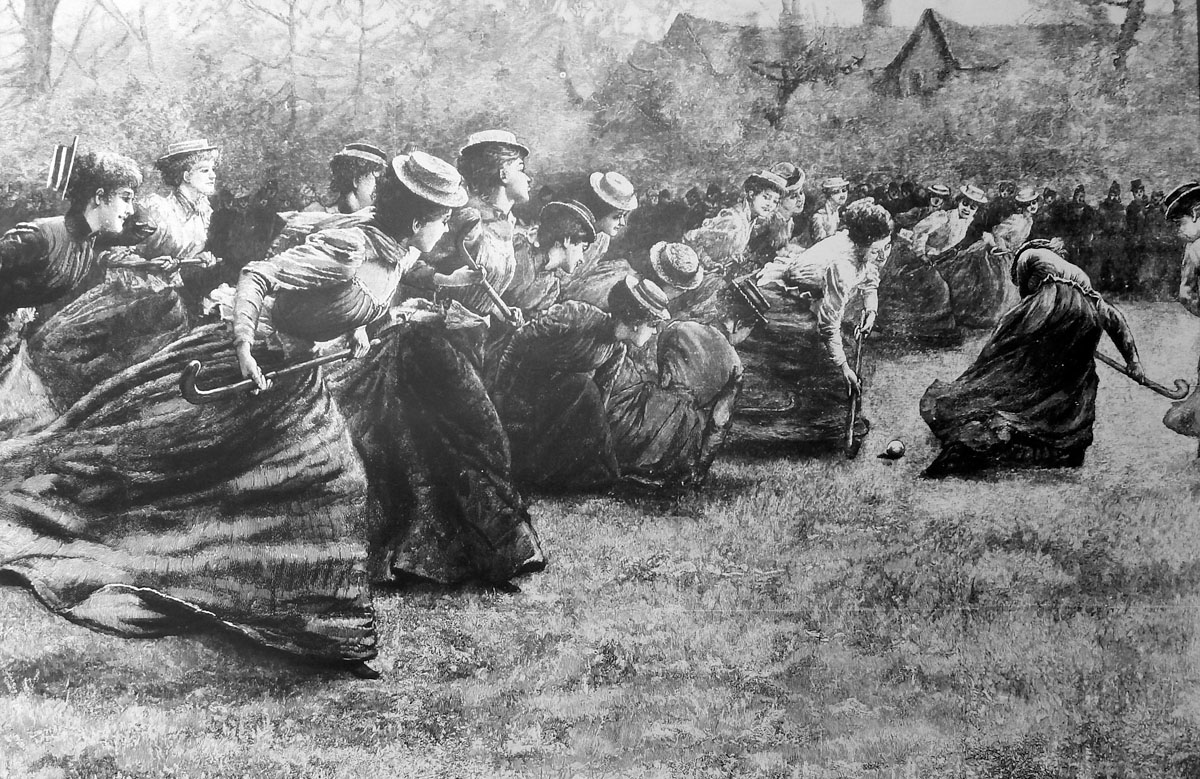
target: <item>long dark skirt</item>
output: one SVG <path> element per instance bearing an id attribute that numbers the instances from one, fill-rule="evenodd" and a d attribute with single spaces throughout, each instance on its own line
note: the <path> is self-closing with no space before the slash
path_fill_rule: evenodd
<path id="1" fill-rule="evenodd" d="M 1094 301 L 1073 285 L 1049 282 L 1008 312 L 972 366 L 951 384 L 935 380 L 921 400 L 921 414 L 944 448 L 931 467 L 931 474 L 975 468 L 994 463 L 1021 463 L 1035 465 L 1071 465 L 1081 463 L 1086 448 L 1091 444 L 1098 382 L 1093 356 L 1103 331 Z"/>
<path id="2" fill-rule="evenodd" d="M 382 579 L 401 572 L 445 583 L 473 580 L 504 582 L 518 575 L 543 569 L 545 559 L 524 502 L 513 483 L 509 443 L 485 387 L 470 360 L 447 337 L 440 323 L 405 324 L 385 331 L 382 344 L 365 359 L 349 361 L 330 371 L 328 380 L 344 412 L 366 468 L 379 518 L 372 534 L 372 575 Z"/>
<path id="3" fill-rule="evenodd" d="M 30 357 L 36 371 L 42 378 L 57 409 L 64 410 L 99 383 L 126 368 L 149 357 L 163 347 L 184 335 L 189 329 L 184 304 L 178 292 L 170 287 L 154 289 L 129 285 L 122 278 L 110 278 L 86 291 L 47 320 L 30 339 Z"/>
<path id="4" fill-rule="evenodd" d="M 980 240 L 938 266 L 949 287 L 953 314 L 960 327 L 989 329 L 995 326 L 1002 316 L 1018 302 L 1019 295 L 1010 275 L 1012 256 L 1008 253 L 991 253 Z"/>
<path id="5" fill-rule="evenodd" d="M 844 441 L 850 401 L 849 391 L 840 369 L 830 361 L 821 343 L 815 318 L 807 301 L 798 303 L 773 289 L 764 289 L 763 294 L 771 304 L 766 327 L 760 327 L 737 348 L 744 365 L 744 380 L 741 399 L 735 415 L 732 440 L 737 443 L 784 444 L 805 447 L 830 448 Z M 854 317 L 847 315 L 842 334 L 844 347 L 851 366 L 855 361 L 857 350 L 853 337 Z M 860 442 L 870 429 L 869 419 L 861 412 L 856 414 L 852 434 L 855 442 Z M 873 367 L 869 359 L 863 361 L 859 378 L 868 386 Z"/>
<path id="6" fill-rule="evenodd" d="M 590 373 L 559 373 L 546 376 L 523 375 L 496 402 L 512 447 L 514 478 L 522 487 L 551 492 L 590 490 L 609 486 L 619 478 L 620 472 L 607 415 L 605 395 Z"/>
<path id="7" fill-rule="evenodd" d="M 95 388 L 41 433 L 0 443 L 0 482 L 10 485 L 0 496 L 0 569 L 17 574 L 52 612 L 93 629 L 129 637 L 159 636 L 222 626 L 270 647 L 324 661 L 358 661 L 375 656 L 376 637 L 366 569 L 367 480 L 342 417 L 317 370 L 277 383 L 270 391 L 195 407 L 179 397 L 178 382 L 183 365 L 196 358 L 208 365 L 202 381 L 222 381 L 237 373 L 223 325 L 203 327 Z M 262 355 L 264 371 L 272 367 L 271 355 Z"/>
<path id="8" fill-rule="evenodd" d="M 958 327 L 952 307 L 950 288 L 940 272 L 906 246 L 898 245 L 882 270 L 879 293 L 880 307 L 876 329 L 883 336 L 920 345 L 933 346 L 951 346 L 962 342 L 964 332 Z"/>

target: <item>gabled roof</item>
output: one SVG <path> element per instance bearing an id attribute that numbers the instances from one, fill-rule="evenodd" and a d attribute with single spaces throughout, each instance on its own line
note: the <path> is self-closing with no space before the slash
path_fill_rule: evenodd
<path id="1" fill-rule="evenodd" d="M 749 58 L 766 59 L 783 55 L 797 47 L 819 45 L 847 58 L 858 60 L 858 67 L 866 70 L 883 69 L 910 33 L 907 29 L 894 27 L 832 26 L 825 27 L 796 25 L 780 26 L 735 25 L 681 13 L 676 16 L 661 42 L 635 50 L 635 63 L 653 55 L 650 49 L 660 47 L 678 56 L 697 59 L 710 65 L 716 73 L 726 73 Z"/>
<path id="2" fill-rule="evenodd" d="M 995 70 L 1009 61 L 1020 60 L 1052 59 L 1088 43 L 1115 34 L 1116 25 L 1105 26 L 1068 24 L 1013 26 L 968 26 L 954 21 L 931 9 L 926 9 L 903 46 L 887 66 L 888 71 L 899 68 L 926 34 L 932 36 L 935 47 L 949 66 L 956 70 Z"/>
<path id="3" fill-rule="evenodd" d="M 1069 53 L 1086 44 L 1115 35 L 1118 27 L 1074 24 L 985 26 L 970 26 L 958 23 L 931 9 L 924 10 L 915 28 L 866 26 L 766 26 L 730 24 L 684 13 L 678 14 L 660 43 L 640 43 L 630 61 L 635 64 L 649 64 L 665 54 L 692 59 L 720 74 L 727 74 L 751 59 L 767 59 L 784 54 L 801 44 L 820 44 L 849 59 L 858 59 L 858 69 L 870 73 L 898 68 L 925 34 L 930 34 L 954 70 L 993 70 L 1011 61 L 1031 61 L 1052 59 Z"/>

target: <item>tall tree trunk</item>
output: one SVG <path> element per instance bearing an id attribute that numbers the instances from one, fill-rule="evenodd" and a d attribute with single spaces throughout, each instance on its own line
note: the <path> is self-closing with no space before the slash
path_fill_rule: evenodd
<path id="1" fill-rule="evenodd" d="M 26 92 L 30 97 L 47 93 L 51 87 L 51 62 L 53 35 L 53 22 L 55 13 L 60 0 L 26 0 L 22 21 L 22 30 L 25 40 L 25 50 L 24 74 Z"/>
<path id="2" fill-rule="evenodd" d="M 1145 0 L 1129 0 L 1125 18 L 1122 23 L 1118 38 L 1114 60 L 1114 66 L 1120 77 L 1124 78 L 1128 54 L 1137 43 L 1135 37 L 1145 17 Z"/>
<path id="3" fill-rule="evenodd" d="M 890 0 L 862 0 L 863 10 L 863 25 L 868 27 L 879 26 L 891 26 L 892 22 Z"/>

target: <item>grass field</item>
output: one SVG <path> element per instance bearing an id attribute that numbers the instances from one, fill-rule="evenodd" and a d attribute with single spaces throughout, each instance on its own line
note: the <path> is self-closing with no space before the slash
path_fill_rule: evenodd
<path id="1" fill-rule="evenodd" d="M 365 682 L 297 666 L 218 636 L 130 642 L 89 632 L 50 615 L 24 589 L 0 588 L 0 776 L 27 777 L 839 777 L 1200 777 L 1200 472 L 1195 443 L 1160 426 L 1167 402 L 1102 366 L 1096 441 L 1081 470 L 996 473 L 977 480 L 922 481 L 917 475 L 935 453 L 917 412 L 917 399 L 934 378 L 954 378 L 980 347 L 978 338 L 956 352 L 880 356 L 867 406 L 876 426 L 859 459 L 723 459 L 706 494 L 672 502 L 609 496 L 536 502 L 533 515 L 553 558 L 547 571 L 526 581 L 520 594 L 430 589 L 378 592 L 383 679 Z M 1128 307 L 1148 373 L 1160 381 L 1194 377 L 1200 324 L 1169 303 Z M 872 456 L 893 436 L 908 442 L 909 456 L 893 463 Z"/>

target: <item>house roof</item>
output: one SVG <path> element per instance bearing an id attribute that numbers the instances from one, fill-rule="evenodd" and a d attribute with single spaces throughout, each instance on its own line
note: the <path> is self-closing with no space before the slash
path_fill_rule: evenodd
<path id="1" fill-rule="evenodd" d="M 931 9 L 925 9 L 916 27 L 840 26 L 776 26 L 734 25 L 683 13 L 677 15 L 661 42 L 640 44 L 629 61 L 649 65 L 662 56 L 686 57 L 708 66 L 716 73 L 728 73 L 750 58 L 764 59 L 781 56 L 800 43 L 823 45 L 849 60 L 857 60 L 858 68 L 871 74 L 900 66 L 925 33 L 931 33 L 953 67 L 964 70 L 992 70 L 1010 61 L 1052 59 L 1103 37 L 1115 35 L 1118 26 L 1067 24 L 1015 26 L 971 26 L 960 24 Z"/>
<path id="2" fill-rule="evenodd" d="M 678 56 L 693 57 L 709 62 L 717 72 L 727 72 L 727 68 L 751 55 L 764 59 L 781 56 L 798 46 L 820 45 L 845 58 L 859 60 L 858 67 L 869 70 L 880 69 L 888 64 L 909 35 L 908 28 L 883 27 L 807 26 L 797 25 L 768 27 L 729 24 L 682 13 L 677 15 L 661 42 L 639 50 L 639 56 L 653 56 L 650 49 L 660 47 Z"/>
<path id="3" fill-rule="evenodd" d="M 932 35 L 936 46 L 949 64 L 957 70 L 994 70 L 1010 61 L 1046 60 L 1067 54 L 1086 44 L 1115 35 L 1116 25 L 1044 24 L 1040 25 L 970 26 L 956 22 L 932 9 L 926 9 L 908 39 L 888 66 L 889 70 L 900 67 L 924 34 Z"/>

